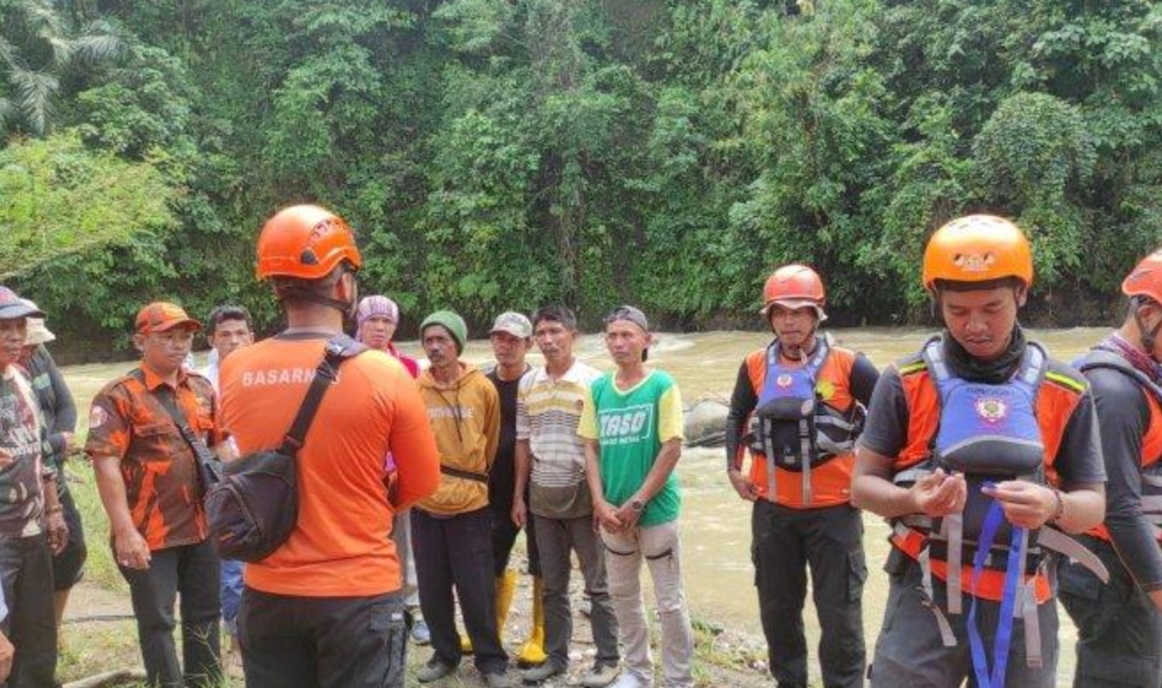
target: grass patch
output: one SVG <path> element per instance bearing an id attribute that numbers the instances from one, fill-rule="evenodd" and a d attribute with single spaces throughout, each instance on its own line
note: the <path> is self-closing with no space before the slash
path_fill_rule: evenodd
<path id="1" fill-rule="evenodd" d="M 116 622 L 88 623 L 75 625 L 67 624 L 62 628 L 57 670 L 58 681 L 67 682 L 90 676 L 113 669 L 139 666 L 141 662 L 135 625 L 132 621 L 118 621 Z"/>
<path id="2" fill-rule="evenodd" d="M 95 476 L 90 466 L 83 460 L 74 459 L 66 467 L 68 485 L 82 518 L 88 552 L 88 556 L 85 566 L 84 579 L 105 589 L 128 594 L 128 586 L 115 563 L 111 545 L 108 521 L 97 490 Z"/>
<path id="3" fill-rule="evenodd" d="M 765 673 L 766 653 L 764 649 L 755 644 L 745 642 L 736 635 L 725 632 L 723 628 L 704 621 L 696 617 L 692 617 L 692 625 L 694 633 L 694 654 L 693 669 L 696 685 L 700 688 L 716 688 L 722 685 L 723 669 L 735 672 L 753 673 L 757 671 Z M 652 639 L 656 642 L 660 641 L 660 636 Z M 660 652 L 660 645 L 655 648 L 655 652 Z"/>

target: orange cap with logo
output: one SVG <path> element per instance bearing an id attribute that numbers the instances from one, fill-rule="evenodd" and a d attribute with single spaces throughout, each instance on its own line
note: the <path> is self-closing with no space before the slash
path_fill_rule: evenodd
<path id="1" fill-rule="evenodd" d="M 361 265 L 361 256 L 355 242 L 354 234 L 342 218 L 321 207 L 313 205 L 295 205 L 279 211 L 264 226 L 257 243 L 257 278 L 262 279 L 273 277 L 288 277 L 311 280 L 325 277 L 344 261 L 357 270 Z"/>
<path id="2" fill-rule="evenodd" d="M 1144 296 L 1162 305 L 1162 250 L 1158 250 L 1141 260 L 1125 279 L 1122 284 L 1122 292 L 1129 297 Z"/>
<path id="3" fill-rule="evenodd" d="M 201 323 L 189 317 L 184 308 L 169 302 L 153 302 L 143 307 L 136 316 L 135 328 L 138 334 L 150 334 L 156 332 L 163 332 L 179 326 L 185 326 L 191 330 L 201 330 Z"/>
<path id="4" fill-rule="evenodd" d="M 1033 264 L 1031 247 L 1023 232 L 1012 222 L 1001 217 L 980 214 L 966 216 L 952 220 L 938 229 L 928 241 L 923 260 L 923 286 L 933 291 L 937 280 L 974 283 L 1014 277 L 1022 281 L 1027 288 L 1033 283 Z"/>
<path id="5" fill-rule="evenodd" d="M 765 312 L 776 303 L 795 309 L 811 305 L 821 313 L 825 300 L 825 292 L 823 283 L 820 277 L 812 268 L 798 264 L 790 264 L 778 268 L 767 278 L 763 291 L 763 306 L 759 312 Z"/>

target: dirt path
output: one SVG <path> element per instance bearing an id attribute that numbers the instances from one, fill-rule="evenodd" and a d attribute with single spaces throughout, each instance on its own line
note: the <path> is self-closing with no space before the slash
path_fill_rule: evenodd
<path id="1" fill-rule="evenodd" d="M 111 590 L 86 581 L 73 589 L 62 632 L 62 650 L 58 679 L 67 682 L 115 669 L 141 668 L 128 592 L 121 590 Z M 756 688 L 769 685 L 762 659 L 763 647 L 758 639 L 696 621 L 697 653 L 695 672 L 699 688 L 730 686 L 734 688 Z M 570 672 L 561 678 L 544 682 L 544 688 L 558 688 L 579 685 L 581 677 L 593 663 L 596 653 L 587 616 L 581 612 L 583 602 L 580 572 L 575 572 L 572 589 L 574 625 Z M 515 656 L 528 634 L 531 624 L 531 578 L 522 574 L 505 629 L 504 640 L 506 648 Z M 438 688 L 482 685 L 467 657 L 458 675 L 432 685 Z M 409 675 L 407 686 L 419 686 L 413 672 L 431 656 L 431 648 L 410 644 L 408 652 Z M 233 666 L 221 688 L 241 687 L 243 683 L 239 667 Z M 509 672 L 515 683 L 519 681 L 519 670 Z M 514 565 L 523 568 L 524 562 L 514 557 Z"/>

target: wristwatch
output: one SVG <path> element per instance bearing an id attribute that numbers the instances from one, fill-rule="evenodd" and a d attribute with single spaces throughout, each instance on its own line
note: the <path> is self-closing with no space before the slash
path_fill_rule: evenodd
<path id="1" fill-rule="evenodd" d="M 633 511 L 639 513 L 643 511 L 645 507 L 645 503 L 639 499 L 635 499 L 630 502 L 630 506 Z"/>

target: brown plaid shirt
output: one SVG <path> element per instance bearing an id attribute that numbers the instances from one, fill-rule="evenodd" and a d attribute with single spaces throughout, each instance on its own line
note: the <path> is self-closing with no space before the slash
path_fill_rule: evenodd
<path id="1" fill-rule="evenodd" d="M 125 482 L 127 501 L 135 525 L 153 551 L 202 541 L 209 534 L 199 488 L 199 472 L 196 458 L 157 396 L 158 389 L 167 384 L 146 368 L 143 383 L 130 373 L 106 385 L 92 402 L 86 452 L 91 458 L 116 456 L 121 462 L 121 472 Z M 210 381 L 198 374 L 181 372 L 176 390 L 178 402 L 191 427 L 212 447 L 225 439 L 219 421 L 217 401 Z"/>

